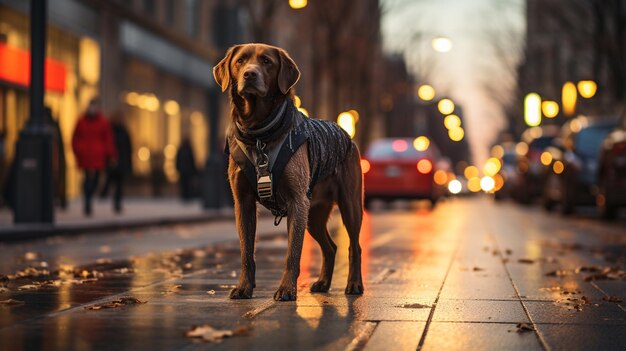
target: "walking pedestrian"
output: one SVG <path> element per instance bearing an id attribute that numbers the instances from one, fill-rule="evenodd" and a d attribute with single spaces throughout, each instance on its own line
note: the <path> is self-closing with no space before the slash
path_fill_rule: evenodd
<path id="1" fill-rule="evenodd" d="M 109 188 L 113 187 L 113 208 L 116 213 L 121 213 L 122 209 L 122 204 L 124 181 L 132 171 L 132 146 L 129 134 L 123 122 L 123 116 L 120 111 L 116 111 L 112 116 L 111 120 L 111 124 L 115 146 L 117 162 L 107 167 L 107 171 L 105 184 L 100 195 L 102 199 L 108 196 Z"/>
<path id="2" fill-rule="evenodd" d="M 193 191 L 195 179 L 197 171 L 193 150 L 189 138 L 184 138 L 179 147 L 176 157 L 176 166 L 179 176 L 180 193 L 182 200 L 186 202 L 192 199 L 194 191 Z"/>
<path id="3" fill-rule="evenodd" d="M 84 172 L 83 190 L 84 194 L 84 214 L 91 217 L 92 211 L 92 197 L 98 183 L 99 175 L 106 167 L 115 165 L 116 161 L 116 154 L 111 127 L 109 123 L 100 110 L 100 103 L 98 99 L 94 98 L 90 102 L 86 112 L 80 117 L 73 134 L 72 141 L 72 146 L 78 165 Z"/>

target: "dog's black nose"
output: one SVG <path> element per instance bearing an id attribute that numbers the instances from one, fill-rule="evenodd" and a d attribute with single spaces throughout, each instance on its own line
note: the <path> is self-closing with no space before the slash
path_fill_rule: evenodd
<path id="1" fill-rule="evenodd" d="M 257 75 L 257 72 L 253 70 L 248 70 L 243 73 L 244 79 L 256 79 Z"/>

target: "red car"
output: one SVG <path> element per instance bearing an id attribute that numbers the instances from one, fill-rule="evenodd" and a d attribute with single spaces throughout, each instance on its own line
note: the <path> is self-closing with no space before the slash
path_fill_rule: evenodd
<path id="1" fill-rule="evenodd" d="M 387 199 L 429 199 L 434 206 L 439 196 L 437 187 L 433 181 L 438 152 L 434 145 L 430 144 L 425 151 L 418 151 L 413 144 L 414 140 L 407 138 L 392 138 L 374 141 L 365 154 L 365 158 L 361 160 L 362 169 L 364 176 L 365 205 L 367 208 L 373 198 Z"/>

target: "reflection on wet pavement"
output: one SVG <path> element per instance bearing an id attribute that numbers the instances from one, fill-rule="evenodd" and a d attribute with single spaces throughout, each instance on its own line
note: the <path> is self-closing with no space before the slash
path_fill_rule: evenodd
<path id="1" fill-rule="evenodd" d="M 240 257 L 233 223 L 204 226 L 157 228 L 144 231 L 71 238 L 55 238 L 43 241 L 1 246 L 0 279 L 0 338 L 3 350 L 42 349 L 204 349 L 208 346 L 217 349 L 362 349 L 375 350 L 394 345 L 393 349 L 453 349 L 462 345 L 474 349 L 535 349 L 560 348 L 562 338 L 583 338 L 566 332 L 587 325 L 591 329 L 601 326 L 626 326 L 624 267 L 626 241 L 622 224 L 610 226 L 584 219 L 565 220 L 508 204 L 493 204 L 485 198 L 443 202 L 433 211 L 408 208 L 366 214 L 361 235 L 365 295 L 358 297 L 343 295 L 347 277 L 348 240 L 344 228 L 335 220 L 329 224 L 338 250 L 334 277 L 330 293 L 312 294 L 307 291 L 319 274 L 322 253 L 309 235 L 304 242 L 297 302 L 274 302 L 272 297 L 282 274 L 287 242 L 283 227 L 273 228 L 270 223 L 260 223 L 257 247 L 257 286 L 252 300 L 228 300 L 228 293 L 238 281 Z M 626 342 L 624 333 L 611 327 L 595 333 L 597 344 L 608 349 Z M 206 338 L 184 336 L 196 326 L 205 326 Z M 536 329 L 519 335 L 515 326 L 522 321 Z"/>

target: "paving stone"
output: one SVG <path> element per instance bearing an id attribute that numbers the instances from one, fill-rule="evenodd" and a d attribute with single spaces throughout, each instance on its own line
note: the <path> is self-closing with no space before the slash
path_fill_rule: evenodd
<path id="1" fill-rule="evenodd" d="M 567 351 L 580 350 L 622 351 L 626 342 L 625 326 L 621 325 L 604 325 L 600 327 L 591 328 L 587 325 L 567 325 L 547 324 L 545 325 L 537 325 L 537 328 L 550 348 L 550 349 Z"/>
<path id="2" fill-rule="evenodd" d="M 433 321 L 469 322 L 508 323 L 529 322 L 520 302 L 518 301 L 477 300 L 439 300 L 436 306 Z"/>
<path id="3" fill-rule="evenodd" d="M 592 304 L 582 305 L 580 312 L 572 307 L 552 302 L 536 302 L 528 301 L 524 303 L 534 323 L 574 324 L 597 325 L 626 325 L 626 313 L 614 303 L 592 300 Z M 598 306 L 593 305 L 598 303 Z"/>
<path id="4" fill-rule="evenodd" d="M 385 321 L 383 322 L 379 322 L 374 332 L 364 348 L 364 351 L 373 351 L 393 349 L 395 351 L 412 351 L 416 350 L 425 327 L 426 322 L 395 322 Z"/>
<path id="5" fill-rule="evenodd" d="M 470 350 L 543 350 L 534 332 L 516 333 L 516 323 L 507 323 L 503 324 L 495 323 L 460 323 L 432 322 L 429 327 L 428 332 L 421 350 L 425 351 L 436 350 L 457 350 L 461 351 Z"/>

